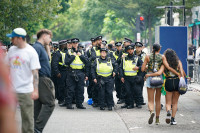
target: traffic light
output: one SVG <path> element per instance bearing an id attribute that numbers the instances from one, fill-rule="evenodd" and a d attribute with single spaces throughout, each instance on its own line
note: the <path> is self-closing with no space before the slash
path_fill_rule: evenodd
<path id="1" fill-rule="evenodd" d="M 140 16 L 140 24 L 139 28 L 140 26 L 140 31 L 144 31 L 145 30 L 144 17 L 142 16 Z"/>
<path id="2" fill-rule="evenodd" d="M 167 13 L 167 24 L 171 26 L 173 26 L 174 21 L 173 16 L 170 20 L 171 12 L 171 11 L 170 9 Z M 173 12 L 172 13 L 173 15 Z"/>

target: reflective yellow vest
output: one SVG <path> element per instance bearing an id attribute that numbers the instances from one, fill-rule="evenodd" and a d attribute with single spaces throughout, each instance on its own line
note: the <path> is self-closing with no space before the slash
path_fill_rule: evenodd
<path id="1" fill-rule="evenodd" d="M 74 69 L 83 69 L 85 65 L 84 64 L 81 60 L 79 56 L 77 54 L 74 60 L 70 65 L 71 68 Z M 81 53 L 83 54 L 83 50 Z M 72 53 L 71 52 L 71 54 L 72 54 Z"/>
<path id="2" fill-rule="evenodd" d="M 136 76 L 138 71 L 139 70 L 135 71 L 133 69 L 136 65 L 138 60 L 138 56 L 137 58 L 136 56 L 135 61 L 133 64 L 133 60 L 125 60 L 125 58 L 123 58 L 123 65 L 124 75 L 127 76 Z"/>
<path id="3" fill-rule="evenodd" d="M 108 76 L 112 75 L 113 68 L 112 64 L 111 59 L 109 59 L 111 60 L 105 63 L 103 63 L 101 62 L 100 64 L 99 59 L 98 57 L 96 60 L 97 64 L 96 71 L 97 74 L 104 77 L 108 77 Z"/>
<path id="4" fill-rule="evenodd" d="M 115 58 L 117 60 L 119 56 L 115 53 L 117 52 L 116 50 L 113 54 L 113 55 Z"/>
<path id="5" fill-rule="evenodd" d="M 67 67 L 67 65 L 65 63 L 65 59 L 66 53 L 65 53 L 61 51 L 60 52 L 61 56 L 62 54 L 62 62 L 59 62 L 59 65 Z"/>

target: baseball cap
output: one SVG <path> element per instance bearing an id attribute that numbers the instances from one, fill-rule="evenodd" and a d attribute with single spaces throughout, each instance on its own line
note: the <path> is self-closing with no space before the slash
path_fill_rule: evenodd
<path id="1" fill-rule="evenodd" d="M 27 35 L 26 31 L 22 28 L 17 28 L 13 30 L 11 34 L 8 34 L 5 36 L 13 38 L 14 37 L 20 37 L 25 38 L 26 34 Z"/>

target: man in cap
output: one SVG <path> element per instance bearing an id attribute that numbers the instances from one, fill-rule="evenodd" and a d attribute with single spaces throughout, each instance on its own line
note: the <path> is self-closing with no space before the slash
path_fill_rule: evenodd
<path id="1" fill-rule="evenodd" d="M 144 103 L 143 92 L 144 81 L 144 77 L 146 73 L 147 72 L 143 72 L 139 71 L 140 75 L 142 78 L 141 82 L 139 84 L 140 89 L 137 89 L 141 91 L 140 96 L 138 96 L 134 97 L 138 100 L 139 100 L 140 105 L 146 105 L 146 103 Z M 142 51 L 143 47 L 143 43 L 139 42 L 135 42 L 135 46 L 136 50 L 134 52 L 135 55 L 140 57 L 142 61 L 143 63 L 144 61 L 146 55 L 147 54 Z"/>
<path id="2" fill-rule="evenodd" d="M 11 34 L 7 34 L 7 37 L 10 37 L 13 45 L 9 50 L 6 59 L 6 61 L 10 67 L 10 72 L 13 86 L 16 92 L 20 108 L 22 120 L 22 133 L 33 133 L 34 131 L 34 107 L 33 100 L 34 100 L 38 99 L 39 95 L 38 94 L 38 81 L 39 83 L 38 76 L 38 70 L 41 68 L 39 60 L 37 53 L 33 47 L 26 43 L 25 37 L 27 36 L 26 31 L 22 28 L 15 28 Z"/>
<path id="3" fill-rule="evenodd" d="M 105 105 L 107 105 L 109 110 L 111 111 L 113 106 L 114 106 L 113 95 L 114 82 L 113 78 L 115 75 L 117 71 L 117 64 L 114 62 L 111 61 L 113 60 L 109 57 L 107 55 L 108 50 L 105 48 L 101 48 L 100 52 L 101 52 L 100 58 L 97 58 L 94 62 L 92 66 L 92 72 L 91 70 L 93 81 L 98 85 L 95 87 L 98 87 L 98 105 L 100 106 L 100 110 L 105 110 Z"/>
<path id="4" fill-rule="evenodd" d="M 134 108 L 134 101 L 133 96 L 136 95 L 140 95 L 139 93 L 142 91 L 138 91 L 139 87 L 138 87 L 136 82 L 137 78 L 137 71 L 141 69 L 142 61 L 140 58 L 140 57 L 135 56 L 133 52 L 134 52 L 134 47 L 131 45 L 130 45 L 126 47 L 128 54 L 127 56 L 122 58 L 122 61 L 120 65 L 120 74 L 121 80 L 124 84 L 126 92 L 126 96 L 125 105 L 123 106 L 121 106 L 121 108 L 125 108 L 130 109 Z M 137 101 L 135 101 L 138 106 L 139 102 Z"/>
<path id="5" fill-rule="evenodd" d="M 84 98 L 84 81 L 87 80 L 88 80 L 88 73 L 89 75 L 88 68 L 88 60 L 86 56 L 84 56 L 84 52 L 79 49 L 78 50 L 78 45 L 79 39 L 77 38 L 73 38 L 72 41 L 72 46 L 71 55 L 67 53 L 67 58 L 65 58 L 65 62 L 67 66 L 68 64 L 70 68 L 69 78 L 68 79 L 69 84 L 69 88 L 67 92 L 66 103 L 67 109 L 72 109 L 75 107 L 72 107 L 72 102 L 74 94 L 75 92 L 76 102 L 76 107 L 79 109 L 87 109 L 83 106 Z"/>
<path id="6" fill-rule="evenodd" d="M 52 65 L 51 63 L 52 69 L 52 75 L 54 75 L 56 79 L 56 97 L 58 101 L 59 106 L 65 106 L 65 93 L 67 88 L 66 86 L 67 70 L 67 65 L 65 64 L 65 60 L 67 49 L 67 40 L 63 40 L 59 41 L 59 49 L 54 55 L 52 59 Z"/>
<path id="7" fill-rule="evenodd" d="M 37 133 L 41 133 L 43 130 L 53 111 L 55 107 L 55 90 L 54 85 L 51 79 L 51 69 L 50 64 L 49 62 L 50 58 L 47 53 L 50 53 L 49 45 L 52 40 L 52 33 L 50 30 L 46 29 L 41 29 L 41 30 L 37 32 L 37 40 L 33 46 L 37 52 L 38 54 L 41 67 L 41 68 L 39 71 L 39 99 L 37 99 L 34 103 L 34 114 L 35 128 L 35 132 Z"/>

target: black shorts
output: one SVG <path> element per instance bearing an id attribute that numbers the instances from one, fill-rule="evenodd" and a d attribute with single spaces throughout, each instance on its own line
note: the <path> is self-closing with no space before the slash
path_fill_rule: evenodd
<path id="1" fill-rule="evenodd" d="M 165 87 L 166 91 L 170 92 L 177 91 L 178 91 L 179 85 L 179 78 L 177 77 L 175 78 L 166 78 Z"/>

